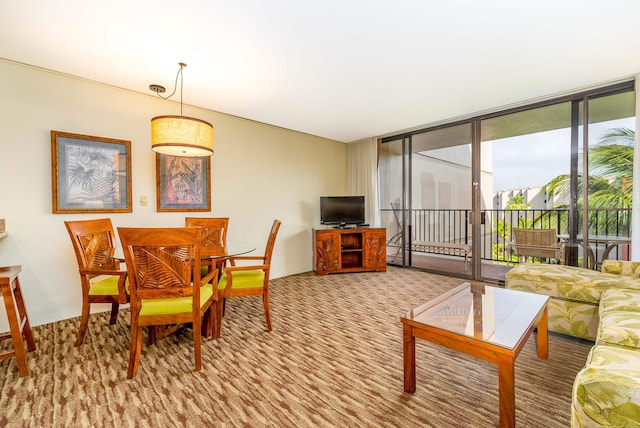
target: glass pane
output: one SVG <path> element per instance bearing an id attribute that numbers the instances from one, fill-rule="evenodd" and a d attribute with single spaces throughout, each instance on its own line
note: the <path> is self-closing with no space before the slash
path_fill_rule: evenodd
<path id="1" fill-rule="evenodd" d="M 514 245 L 513 228 L 555 229 L 559 233 L 567 225 L 570 196 L 569 192 L 551 192 L 557 182 L 568 180 L 571 160 L 571 104 L 567 102 L 505 115 L 481 121 L 481 135 L 482 201 L 485 218 L 481 235 L 482 278 L 503 279 L 507 269 L 522 260 L 537 262 L 556 262 L 559 260 L 518 255 Z"/>
<path id="2" fill-rule="evenodd" d="M 588 218 L 589 248 L 597 266 L 601 264 L 603 257 L 618 259 L 629 259 L 632 194 L 635 116 L 633 91 L 588 100 L 588 113 L 589 122 L 588 135 Z M 581 196 L 578 203 L 581 208 L 584 204 Z"/>
<path id="3" fill-rule="evenodd" d="M 463 124 L 413 135 L 411 141 L 411 163 L 409 229 L 408 235 L 411 239 L 411 265 L 435 271 L 454 272 L 458 275 L 471 275 L 472 264 L 470 262 L 472 239 L 471 228 L 468 221 L 471 205 L 472 162 L 471 153 L 471 124 Z"/>
<path id="4" fill-rule="evenodd" d="M 403 149 L 402 140 L 396 140 L 382 144 L 380 155 L 378 174 L 379 179 L 381 226 L 386 228 L 388 245 L 387 250 L 387 259 L 389 264 L 395 264 L 404 265 L 404 255 L 402 251 L 402 220 L 401 216 L 403 192 Z"/>

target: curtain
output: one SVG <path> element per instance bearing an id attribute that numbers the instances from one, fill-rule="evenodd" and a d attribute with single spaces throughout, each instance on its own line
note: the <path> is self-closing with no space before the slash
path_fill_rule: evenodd
<path id="1" fill-rule="evenodd" d="M 632 215 L 631 231 L 632 233 L 631 259 L 635 261 L 640 261 L 640 174 L 640 156 L 635 156 L 639 153 L 640 147 L 640 75 L 636 75 L 635 82 L 635 112 L 636 116 L 633 173 Z"/>
<path id="2" fill-rule="evenodd" d="M 377 140 L 372 138 L 366 141 L 348 144 L 347 151 L 347 195 L 351 195 L 355 196 L 364 195 L 365 199 L 365 217 L 371 227 L 379 227 L 380 223 L 380 219 L 378 201 L 378 145 Z"/>

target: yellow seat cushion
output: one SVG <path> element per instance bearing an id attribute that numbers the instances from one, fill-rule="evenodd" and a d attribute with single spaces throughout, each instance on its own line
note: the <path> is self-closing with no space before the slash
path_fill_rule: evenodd
<path id="1" fill-rule="evenodd" d="M 192 299 L 191 295 L 186 297 L 158 299 L 143 299 L 140 312 L 140 316 L 159 315 L 184 313 L 192 311 Z M 206 284 L 200 287 L 200 306 L 202 307 L 207 300 L 210 299 L 213 294 L 213 286 L 210 284 Z"/>
<path id="2" fill-rule="evenodd" d="M 114 275 L 93 283 L 90 285 L 89 294 L 92 295 L 119 295 L 118 284 L 119 276 Z M 125 289 L 128 295 L 129 291 L 129 283 L 128 278 L 125 281 Z"/>
<path id="3" fill-rule="evenodd" d="M 248 270 L 246 271 L 234 271 L 232 274 L 233 279 L 232 286 L 233 289 L 250 288 L 254 288 L 261 287 L 264 283 L 264 274 L 265 274 L 263 270 Z M 219 281 L 219 289 L 223 289 L 226 288 L 227 282 L 227 277 L 226 273 L 222 275 Z"/>

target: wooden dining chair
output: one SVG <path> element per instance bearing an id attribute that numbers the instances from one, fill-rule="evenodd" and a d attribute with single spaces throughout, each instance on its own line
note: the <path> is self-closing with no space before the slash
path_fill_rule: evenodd
<path id="1" fill-rule="evenodd" d="M 91 305 L 97 303 L 111 303 L 110 326 L 116 323 L 119 305 L 129 302 L 129 295 L 127 289 L 127 271 L 120 269 L 120 262 L 110 257 L 116 246 L 115 234 L 110 218 L 103 219 L 68 221 L 64 222 L 72 242 L 78 264 L 82 290 L 82 306 L 80 322 L 77 334 L 76 346 L 81 345 L 84 341 L 89 319 Z"/>
<path id="2" fill-rule="evenodd" d="M 127 377 L 130 379 L 136 376 L 140 360 L 142 337 L 142 328 L 146 326 L 152 330 L 157 326 L 192 323 L 192 329 L 196 372 L 202 369 L 202 331 L 207 337 L 217 330 L 216 321 L 217 284 L 218 274 L 215 269 L 201 279 L 201 229 L 194 227 L 186 228 L 118 228 L 118 233 L 122 244 L 129 277 L 131 294 L 131 334 L 130 353 Z"/>
<path id="3" fill-rule="evenodd" d="M 276 219 L 273 223 L 268 238 L 264 255 L 260 256 L 255 256 L 251 255 L 230 257 L 230 266 L 225 267 L 224 272 L 221 277 L 218 284 L 219 289 L 222 293 L 222 303 L 219 307 L 217 327 L 218 329 L 216 337 L 218 337 L 225 305 L 226 299 L 237 297 L 260 295 L 262 296 L 267 327 L 268 331 L 272 331 L 269 300 L 269 279 L 272 254 L 277 234 L 282 222 Z M 245 264 L 248 262 L 254 262 L 250 264 Z"/>
<path id="4" fill-rule="evenodd" d="M 198 217 L 185 217 L 185 227 L 201 227 L 202 231 L 202 239 L 201 254 L 203 259 L 202 266 L 203 271 L 201 275 L 205 275 L 212 268 L 216 268 L 220 271 L 224 266 L 226 258 L 220 256 L 225 255 L 227 239 L 227 234 L 229 219 L 221 217 L 217 218 L 208 217 L 204 218 Z M 212 259 L 206 260 L 207 257 L 217 257 L 219 258 L 215 264 Z"/>

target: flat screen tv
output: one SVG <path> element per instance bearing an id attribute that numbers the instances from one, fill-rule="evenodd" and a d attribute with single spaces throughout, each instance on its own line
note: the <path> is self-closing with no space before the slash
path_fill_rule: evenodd
<path id="1" fill-rule="evenodd" d="M 360 225 L 365 223 L 365 211 L 364 196 L 322 196 L 320 199 L 320 204 L 321 224 L 345 226 L 348 225 Z"/>

